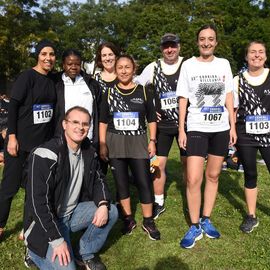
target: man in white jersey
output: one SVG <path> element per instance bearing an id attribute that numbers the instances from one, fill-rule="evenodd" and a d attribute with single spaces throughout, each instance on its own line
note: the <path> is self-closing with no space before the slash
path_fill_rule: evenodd
<path id="1" fill-rule="evenodd" d="M 166 174 L 165 169 L 168 157 L 174 138 L 177 140 L 178 136 L 178 99 L 175 94 L 177 84 L 181 67 L 184 58 L 179 56 L 180 50 L 180 40 L 177 35 L 170 33 L 166 33 L 161 39 L 160 46 L 163 58 L 157 60 L 149 64 L 135 80 L 138 83 L 143 85 L 152 84 L 154 88 L 155 106 L 158 118 L 157 135 L 156 145 L 159 162 L 159 169 L 155 175 L 154 182 L 155 203 L 153 210 L 153 217 L 156 218 L 165 211 L 164 202 L 164 188 L 166 180 Z M 185 179 L 186 157 L 185 151 L 181 148 L 181 159 L 184 169 L 184 177 Z"/>

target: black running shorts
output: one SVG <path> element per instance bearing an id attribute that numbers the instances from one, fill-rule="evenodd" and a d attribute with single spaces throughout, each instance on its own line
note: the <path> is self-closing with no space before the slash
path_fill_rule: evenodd
<path id="1" fill-rule="evenodd" d="M 219 156 L 226 156 L 227 154 L 229 142 L 229 130 L 225 130 L 227 131 L 217 132 L 208 132 L 210 133 L 203 132 L 191 131 L 187 133 L 187 156 L 197 156 L 206 157 L 208 153 L 209 154 Z"/>
<path id="2" fill-rule="evenodd" d="M 186 152 L 185 150 L 180 148 L 179 146 L 178 139 L 178 129 L 174 128 L 162 129 L 157 128 L 157 141 L 156 148 L 158 157 L 159 156 L 163 156 L 168 157 L 174 138 L 176 139 L 177 144 L 180 151 L 181 156 L 186 156 Z"/>

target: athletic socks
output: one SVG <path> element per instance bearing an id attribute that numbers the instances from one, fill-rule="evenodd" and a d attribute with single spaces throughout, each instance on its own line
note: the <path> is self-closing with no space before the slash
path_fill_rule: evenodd
<path id="1" fill-rule="evenodd" d="M 192 223 L 191 225 L 195 226 L 198 230 L 200 228 L 199 223 Z"/>
<path id="2" fill-rule="evenodd" d="M 155 202 L 161 206 L 165 205 L 164 204 L 164 194 L 160 194 L 162 195 L 155 195 Z"/>
<path id="3" fill-rule="evenodd" d="M 210 217 L 208 216 L 202 216 L 201 220 L 202 222 L 206 220 L 204 219 L 210 219 Z"/>

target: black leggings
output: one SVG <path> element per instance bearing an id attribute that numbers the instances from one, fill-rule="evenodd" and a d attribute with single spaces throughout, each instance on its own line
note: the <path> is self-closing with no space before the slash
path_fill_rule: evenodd
<path id="1" fill-rule="evenodd" d="M 245 183 L 245 187 L 249 189 L 251 189 L 256 188 L 257 184 L 257 166 L 256 162 L 257 156 L 257 151 L 259 150 L 261 154 L 261 155 L 265 162 L 269 172 L 270 172 L 270 147 L 261 147 L 243 146 L 239 146 L 238 144 L 237 148 L 239 155 L 239 157 L 244 169 Z"/>
<path id="2" fill-rule="evenodd" d="M 7 151 L 5 145 L 5 150 L 4 155 L 5 163 L 3 171 L 3 176 L 0 188 L 0 228 L 5 227 L 9 216 L 11 204 L 14 196 L 15 196 L 19 189 L 22 184 L 23 178 L 23 173 L 25 162 L 29 154 L 30 153 L 20 150 L 18 151 L 18 155 L 15 157 L 11 156 Z"/>
<path id="3" fill-rule="evenodd" d="M 148 159 L 142 159 L 120 158 L 112 158 L 110 160 L 111 170 L 115 181 L 118 194 L 120 200 L 122 200 L 130 197 L 129 186 L 129 180 L 128 167 L 129 167 L 134 177 L 135 184 L 138 189 L 140 202 L 146 204 L 153 203 L 153 184 L 151 179 L 150 170 L 150 163 Z"/>

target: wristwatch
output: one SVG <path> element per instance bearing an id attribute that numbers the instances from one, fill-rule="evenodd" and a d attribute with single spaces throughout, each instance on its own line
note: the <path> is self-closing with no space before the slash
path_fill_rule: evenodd
<path id="1" fill-rule="evenodd" d="M 157 139 L 151 139 L 150 137 L 150 141 L 155 142 L 153 143 L 157 143 Z"/>

